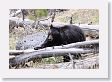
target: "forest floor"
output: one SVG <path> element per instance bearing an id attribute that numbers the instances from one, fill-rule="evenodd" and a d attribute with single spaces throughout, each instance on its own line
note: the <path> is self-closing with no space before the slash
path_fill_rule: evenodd
<path id="1" fill-rule="evenodd" d="M 56 14 L 55 21 L 57 22 L 61 22 L 68 23 L 72 14 L 73 18 L 73 25 L 74 23 L 77 24 L 78 23 L 83 24 L 87 24 L 91 22 L 92 22 L 93 25 L 98 25 L 99 23 L 99 13 L 97 9 L 81 9 L 75 10 L 71 9 L 73 10 L 66 11 Z M 26 36 L 26 34 L 30 35 L 31 34 L 37 33 L 37 32 L 41 30 L 39 29 L 35 29 L 31 28 L 26 30 L 23 28 L 22 27 L 18 28 L 15 27 L 11 33 L 9 33 L 9 47 L 11 50 L 16 49 L 15 46 L 16 48 L 16 43 L 19 38 L 24 38 L 22 37 Z"/>
<path id="2" fill-rule="evenodd" d="M 98 25 L 99 23 L 99 13 L 97 9 L 96 10 L 94 9 L 83 9 L 73 10 L 73 9 L 71 10 L 62 12 L 57 14 L 55 18 L 56 23 L 57 22 L 60 22 L 69 23 L 69 20 L 72 14 L 73 18 L 73 23 L 78 24 L 76 23 L 87 24 L 91 22 L 92 22 L 93 25 Z M 38 29 L 32 28 L 25 30 L 24 28 L 20 27 L 18 28 L 14 28 L 10 34 L 9 32 L 9 49 L 11 50 L 15 50 L 16 48 L 16 44 L 18 40 L 19 39 L 25 37 L 25 36 L 33 34 L 44 30 L 42 29 Z M 43 68 L 43 69 L 48 67 L 49 68 L 58 68 L 63 65 L 64 65 L 64 64 L 60 65 L 62 64 L 56 64 L 58 63 L 62 63 L 63 61 L 62 62 L 63 57 L 62 56 L 60 57 L 55 57 L 55 58 L 53 57 L 41 59 L 42 60 L 37 61 L 37 63 L 31 62 L 29 62 L 31 67 L 29 68 L 34 67 L 35 69 L 35 64 L 37 69 L 37 67 L 39 68 Z M 25 67 L 21 67 L 19 68 L 23 68 Z M 68 64 L 68 63 L 66 64 L 67 66 Z M 70 66 L 72 65 L 70 64 L 69 64 Z"/>

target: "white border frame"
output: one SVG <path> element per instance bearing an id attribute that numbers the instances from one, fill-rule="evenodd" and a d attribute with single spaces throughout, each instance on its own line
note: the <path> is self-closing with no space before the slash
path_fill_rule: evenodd
<path id="1" fill-rule="evenodd" d="M 72 1 L 68 0 L 39 0 L 41 1 L 35 0 L 36 1 L 28 0 L 8 0 L 10 1 L 5 0 L 3 1 L 2 1 L 0 5 L 1 5 L 0 10 L 1 8 L 2 13 L 0 13 L 0 16 L 2 16 L 0 20 L 1 20 L 1 25 L 2 30 L 0 30 L 0 56 L 1 54 L 0 58 L 1 62 L 0 61 L 1 66 L 0 71 L 0 75 L 4 78 L 108 78 L 108 5 L 107 0 L 71 0 Z M 99 37 L 100 35 L 99 44 L 99 69 L 9 69 L 9 51 L 8 53 L 9 47 L 9 36 L 8 36 L 9 31 L 8 27 L 9 19 L 9 9 L 13 8 L 11 9 L 15 8 L 16 9 L 21 8 L 19 9 L 23 8 L 30 9 L 28 8 L 35 9 L 41 8 L 40 9 L 48 8 L 46 9 L 60 8 L 67 9 L 65 8 L 72 9 L 99 9 L 99 22 L 100 28 Z"/>

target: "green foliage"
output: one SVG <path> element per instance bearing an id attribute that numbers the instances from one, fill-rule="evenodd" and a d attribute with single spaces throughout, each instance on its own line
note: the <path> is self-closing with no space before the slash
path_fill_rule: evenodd
<path id="1" fill-rule="evenodd" d="M 31 14 L 27 17 L 32 20 L 35 20 L 37 18 L 45 17 L 49 14 L 48 13 L 47 9 L 34 9 L 32 13 L 33 14 Z"/>
<path id="2" fill-rule="evenodd" d="M 37 9 L 35 12 L 37 16 L 38 17 L 47 16 L 48 14 L 47 9 Z"/>
<path id="3" fill-rule="evenodd" d="M 61 62 L 63 62 L 63 56 L 58 56 L 56 57 L 43 58 L 42 60 L 42 63 L 47 64 L 55 64 Z"/>
<path id="4" fill-rule="evenodd" d="M 32 20 L 35 20 L 36 18 L 34 16 L 30 15 L 27 17 Z"/>

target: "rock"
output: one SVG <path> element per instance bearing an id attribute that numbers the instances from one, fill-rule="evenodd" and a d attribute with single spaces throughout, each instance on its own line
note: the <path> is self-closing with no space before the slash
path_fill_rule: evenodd
<path id="1" fill-rule="evenodd" d="M 47 37 L 47 33 L 43 32 L 39 32 L 31 35 L 28 35 L 25 37 L 21 39 L 18 39 L 17 43 L 16 41 L 16 50 L 22 50 L 31 49 L 35 47 L 40 47 L 40 45 L 44 42 Z"/>

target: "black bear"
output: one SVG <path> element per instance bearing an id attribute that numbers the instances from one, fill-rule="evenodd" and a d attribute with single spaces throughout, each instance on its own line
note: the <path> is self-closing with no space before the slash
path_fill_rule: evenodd
<path id="1" fill-rule="evenodd" d="M 40 46 L 42 47 L 36 47 L 33 49 L 38 50 L 40 48 L 42 48 L 54 46 L 64 45 L 77 42 L 85 41 L 85 37 L 84 33 L 80 28 L 80 27 L 73 25 L 69 24 L 71 25 L 65 25 L 60 27 L 51 25 L 50 28 L 49 33 L 48 31 L 48 36 L 44 43 Z M 67 56 L 68 55 L 64 56 L 64 62 L 67 62 L 71 59 Z"/>

